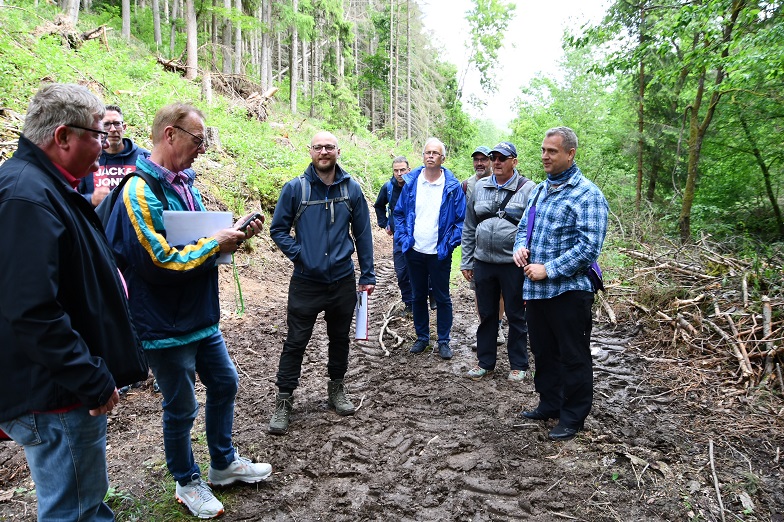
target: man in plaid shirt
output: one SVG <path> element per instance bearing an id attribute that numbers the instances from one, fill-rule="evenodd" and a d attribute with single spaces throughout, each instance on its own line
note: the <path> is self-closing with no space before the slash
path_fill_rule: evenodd
<path id="1" fill-rule="evenodd" d="M 528 198 L 528 209 L 520 222 L 515 242 L 513 258 L 516 264 L 524 268 L 523 298 L 527 301 L 526 317 L 531 349 L 535 359 L 535 388 L 540 397 L 539 404 L 534 410 L 521 412 L 524 417 L 536 420 L 559 419 L 559 424 L 548 433 L 550 440 L 570 440 L 580 430 L 591 409 L 593 390 L 592 360 L 589 346 L 592 326 L 591 308 L 594 301 L 593 290 L 587 271 L 592 262 L 597 260 L 606 234 L 608 213 L 608 204 L 599 188 L 584 176 L 574 161 L 578 142 L 574 131 L 566 126 L 547 130 L 542 146 L 542 160 L 547 179 L 538 185 Z M 528 220 L 534 220 L 529 239 Z M 532 206 L 536 206 L 534 214 L 528 214 Z"/>

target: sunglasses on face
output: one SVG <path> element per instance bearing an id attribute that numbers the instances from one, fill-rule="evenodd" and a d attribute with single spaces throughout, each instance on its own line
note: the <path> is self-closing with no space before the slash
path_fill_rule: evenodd
<path id="1" fill-rule="evenodd" d="M 498 154 L 491 154 L 490 157 L 491 161 L 496 162 L 494 161 L 502 162 L 502 163 L 508 160 L 511 157 Z"/>

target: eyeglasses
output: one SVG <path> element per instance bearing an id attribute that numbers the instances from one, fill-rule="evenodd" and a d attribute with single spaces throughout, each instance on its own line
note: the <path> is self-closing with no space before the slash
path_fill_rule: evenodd
<path id="1" fill-rule="evenodd" d="M 494 161 L 504 162 L 506 161 L 511 157 L 498 154 L 498 155 L 495 154 L 491 154 L 490 157 L 491 161 L 496 162 Z"/>
<path id="2" fill-rule="evenodd" d="M 315 152 L 320 152 L 323 150 L 327 152 L 327 153 L 331 153 L 335 151 L 337 147 L 338 146 L 329 144 L 327 145 L 312 145 L 311 144 L 310 149 Z"/>
<path id="3" fill-rule="evenodd" d="M 124 125 L 124 122 L 120 121 L 121 122 L 103 122 L 104 126 L 104 128 L 108 131 L 112 130 L 112 128 L 114 128 L 118 130 L 122 129 Z"/>
<path id="4" fill-rule="evenodd" d="M 430 156 L 440 156 L 442 155 L 440 151 L 425 151 L 423 154 L 423 156 L 429 157 Z"/>
<path id="5" fill-rule="evenodd" d="M 204 147 L 205 151 L 207 147 L 206 145 L 205 138 L 196 135 L 176 125 L 171 126 L 190 135 L 197 141 L 193 142 L 196 144 L 196 149 Z"/>
<path id="6" fill-rule="evenodd" d="M 65 126 L 91 132 L 99 135 L 101 143 L 104 144 L 106 143 L 108 136 L 108 132 L 103 131 L 86 127 L 84 127 L 72 124 L 65 124 Z"/>

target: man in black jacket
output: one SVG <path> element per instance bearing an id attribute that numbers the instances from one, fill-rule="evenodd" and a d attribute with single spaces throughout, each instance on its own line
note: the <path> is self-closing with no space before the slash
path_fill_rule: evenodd
<path id="1" fill-rule="evenodd" d="M 102 123 L 104 104 L 84 86 L 56 84 L 42 87 L 30 103 L 18 147 L 13 157 L 0 166 L 0 224 L 7 250 L 0 260 L 0 428 L 23 447 L 38 496 L 38 520 L 115 520 L 112 511 L 103 501 L 108 488 L 106 457 L 106 416 L 119 402 L 117 387 L 146 378 L 147 368 L 137 335 L 132 325 L 122 281 L 98 219 L 91 206 L 75 189 L 80 179 L 98 168 L 98 159 L 107 142 Z"/>
<path id="2" fill-rule="evenodd" d="M 393 177 L 383 185 L 374 204 L 374 209 L 376 214 L 378 226 L 386 230 L 389 236 L 394 236 L 394 223 L 393 212 L 404 183 L 403 175 L 411 171 L 406 156 L 398 156 L 393 159 Z M 393 242 L 393 262 L 404 308 L 402 312 L 403 316 L 411 316 L 413 296 L 405 257 L 397 244 Z"/>
<path id="3" fill-rule="evenodd" d="M 327 386 L 328 405 L 340 415 L 353 415 L 355 407 L 346 394 L 343 381 L 349 362 L 349 334 L 357 298 L 356 292 L 366 291 L 369 297 L 375 286 L 372 234 L 368 207 L 359 184 L 337 164 L 340 154 L 337 139 L 332 133 L 322 131 L 313 136 L 310 147 L 311 163 L 303 174 L 284 185 L 278 200 L 270 227 L 270 235 L 280 249 L 295 265 L 290 283 L 287 308 L 288 333 L 280 358 L 276 383 L 279 391 L 269 429 L 272 434 L 287 433 L 293 402 L 292 393 L 298 387 L 303 358 L 318 314 L 323 311 L 329 339 L 327 372 L 330 379 Z M 352 256 L 356 248 L 360 269 L 358 285 L 355 279 Z"/>
<path id="4" fill-rule="evenodd" d="M 136 162 L 138 157 L 149 157 L 150 151 L 138 146 L 129 138 L 123 137 L 127 128 L 121 108 L 116 105 L 106 105 L 103 120 L 103 126 L 107 133 L 107 146 L 100 156 L 98 171 L 90 174 L 81 180 L 78 190 L 94 207 L 98 206 L 114 187 L 118 185 L 122 178 L 136 170 Z"/>

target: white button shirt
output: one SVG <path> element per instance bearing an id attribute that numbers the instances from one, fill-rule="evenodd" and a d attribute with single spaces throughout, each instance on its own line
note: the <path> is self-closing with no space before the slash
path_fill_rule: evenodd
<path id="1" fill-rule="evenodd" d="M 445 182 L 445 176 L 442 168 L 440 177 L 432 183 L 426 180 L 423 172 L 418 176 L 417 183 L 416 205 L 415 209 L 416 215 L 413 234 L 414 240 L 413 250 L 425 254 L 437 254 L 438 223 Z"/>

